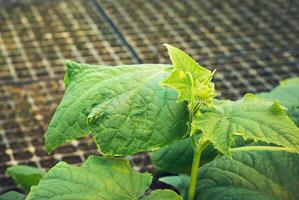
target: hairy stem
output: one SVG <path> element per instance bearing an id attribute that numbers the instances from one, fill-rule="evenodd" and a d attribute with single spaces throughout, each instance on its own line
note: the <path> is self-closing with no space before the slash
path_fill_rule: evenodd
<path id="1" fill-rule="evenodd" d="M 297 152 L 293 149 L 284 147 L 268 146 L 243 146 L 245 147 L 240 147 L 232 148 L 231 147 L 230 152 L 234 152 L 247 151 L 284 151 L 292 153 L 296 153 Z"/>
<path id="2" fill-rule="evenodd" d="M 195 150 L 194 148 L 194 155 L 193 160 L 191 173 L 191 177 L 189 185 L 189 200 L 194 200 L 196 188 L 197 177 L 199 169 L 201 153 L 201 149 L 199 144 Z"/>

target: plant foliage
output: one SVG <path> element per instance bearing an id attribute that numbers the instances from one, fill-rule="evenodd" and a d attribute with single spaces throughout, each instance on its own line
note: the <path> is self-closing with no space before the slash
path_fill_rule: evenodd
<path id="1" fill-rule="evenodd" d="M 6 171 L 6 175 L 7 174 L 12 177 L 17 184 L 21 186 L 24 190 L 29 191 L 32 185 L 37 185 L 45 173 L 45 172 L 41 170 L 34 167 L 27 166 L 23 165 L 15 165 L 17 166 L 13 166 L 9 167 Z"/>
<path id="2" fill-rule="evenodd" d="M 162 147 L 183 137 L 186 131 L 187 113 L 184 103 L 176 104 L 177 95 L 173 90 L 160 86 L 159 82 L 167 76 L 170 66 L 166 65 L 139 65 L 108 67 L 102 66 L 93 66 L 71 62 L 67 62 L 67 71 L 65 79 L 66 92 L 50 123 L 49 127 L 46 134 L 46 149 L 50 151 L 62 144 L 74 139 L 84 136 L 90 133 L 94 136 L 96 143 L 103 154 L 114 155 L 129 155 L 137 152 L 146 151 L 150 151 Z"/>
<path id="3" fill-rule="evenodd" d="M 144 195 L 145 192 L 151 184 L 152 178 L 148 173 L 137 173 L 132 169 L 128 160 L 124 159 L 109 158 L 93 156 L 90 156 L 84 164 L 80 167 L 70 165 L 64 162 L 60 162 L 47 173 L 38 186 L 33 186 L 26 200 L 45 200 L 52 199 L 67 200 L 71 199 L 82 200 L 117 200 L 121 199 L 134 200 L 140 199 L 140 200 L 159 199 L 171 200 L 175 199 L 179 200 L 180 198 L 175 192 L 168 190 L 157 190 L 153 193 L 148 195 Z"/>
<path id="4" fill-rule="evenodd" d="M 66 62 L 67 70 L 65 80 L 66 92 L 51 121 L 45 136 L 46 150 L 50 152 L 69 141 L 91 134 L 103 156 L 91 156 L 79 167 L 60 162 L 48 171 L 45 175 L 36 169 L 19 166 L 9 168 L 7 173 L 19 184 L 30 191 L 26 199 L 31 200 L 55 199 L 64 200 L 117 200 L 121 199 L 136 200 L 162 200 L 197 199 L 220 200 L 224 199 L 239 200 L 292 200 L 299 199 L 299 170 L 299 129 L 292 119 L 298 124 L 299 114 L 299 79 L 295 78 L 284 81 L 271 92 L 255 95 L 249 94 L 236 101 L 213 99 L 217 96 L 212 79 L 215 72 L 205 68 L 180 49 L 166 44 L 172 65 L 151 64 L 139 65 L 124 65 L 112 67 L 81 64 L 70 61 Z M 139 152 L 155 150 L 152 159 L 157 168 L 179 175 L 159 178 L 160 180 L 175 187 L 181 196 L 170 190 L 149 190 L 153 178 L 147 173 L 135 172 L 126 158 L 118 158 L 112 156 L 125 156 Z M 7 193 L 7 199 L 23 197 L 15 193 Z"/>
<path id="5" fill-rule="evenodd" d="M 287 112 L 297 125 L 298 127 L 299 125 L 299 77 L 294 77 L 296 78 L 292 78 L 285 80 L 281 81 L 279 86 L 278 86 L 271 91 L 269 92 L 261 93 L 257 96 L 259 96 L 266 99 L 273 100 L 278 100 L 281 104 L 287 108 Z"/>

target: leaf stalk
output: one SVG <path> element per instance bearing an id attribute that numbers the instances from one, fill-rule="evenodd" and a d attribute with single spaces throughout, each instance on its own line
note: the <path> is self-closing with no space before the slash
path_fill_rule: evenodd
<path id="1" fill-rule="evenodd" d="M 289 148 L 285 147 L 269 146 L 244 146 L 242 147 L 231 148 L 230 151 L 230 152 L 234 152 L 249 151 L 283 151 L 291 153 L 297 153 L 296 150 Z"/>

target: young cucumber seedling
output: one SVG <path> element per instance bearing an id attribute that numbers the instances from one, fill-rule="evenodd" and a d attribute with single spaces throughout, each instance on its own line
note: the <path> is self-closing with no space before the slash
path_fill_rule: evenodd
<path id="1" fill-rule="evenodd" d="M 66 92 L 51 121 L 45 136 L 46 151 L 50 152 L 69 141 L 91 134 L 103 156 L 91 156 L 79 167 L 60 162 L 46 173 L 26 168 L 26 174 L 22 174 L 24 167 L 12 168 L 7 171 L 21 185 L 30 191 L 26 199 L 31 200 L 55 199 L 66 200 L 99 200 L 103 199 L 112 200 L 128 199 L 135 200 L 171 200 L 188 199 L 217 200 L 226 198 L 251 200 L 256 199 L 281 199 L 299 199 L 298 185 L 299 175 L 299 129 L 289 117 L 290 116 L 298 123 L 299 79 L 288 80 L 272 92 L 258 95 L 248 94 L 236 101 L 213 99 L 217 96 L 212 80 L 215 73 L 201 66 L 188 55 L 179 49 L 167 44 L 165 44 L 173 65 L 154 64 L 136 65 L 125 65 L 112 67 L 81 64 L 70 61 L 66 62 L 67 70 L 64 81 Z M 147 173 L 137 173 L 132 169 L 128 160 L 124 158 L 117 158 L 112 156 L 125 156 L 144 151 L 154 151 L 152 158 L 157 167 L 173 173 L 183 173 L 188 175 L 165 177 L 160 180 L 176 187 L 182 196 L 170 190 L 157 190 L 150 192 L 149 187 L 153 178 Z M 292 103 L 279 95 L 285 90 L 292 99 Z M 6 197 L 23 199 L 22 195 L 10 193 Z M 280 99 L 285 107 L 276 101 Z M 30 180 L 33 176 L 35 181 Z"/>
<path id="2" fill-rule="evenodd" d="M 176 89 L 179 94 L 178 98 L 178 102 L 187 101 L 189 115 L 188 128 L 187 132 L 191 139 L 191 142 L 194 152 L 189 189 L 189 199 L 194 200 L 196 189 L 196 181 L 200 164 L 201 153 L 207 148 L 210 143 L 221 153 L 231 158 L 231 152 L 246 151 L 276 151 L 299 152 L 299 131 L 293 121 L 289 119 L 283 108 L 278 101 L 271 102 L 269 101 L 258 99 L 253 94 L 247 94 L 242 100 L 236 101 L 221 101 L 214 104 L 214 97 L 217 96 L 212 81 L 212 77 L 215 71 L 212 72 L 201 66 L 184 52 L 172 46 L 166 44 L 167 49 L 174 68 L 171 74 L 161 84 Z M 251 139 L 279 145 L 281 146 L 248 146 L 232 148 L 236 136 L 240 136 L 244 139 Z M 198 131 L 201 137 L 195 136 Z"/>

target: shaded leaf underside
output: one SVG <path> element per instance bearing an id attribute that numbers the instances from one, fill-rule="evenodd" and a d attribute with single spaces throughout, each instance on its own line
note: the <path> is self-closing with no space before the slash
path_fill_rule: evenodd
<path id="1" fill-rule="evenodd" d="M 190 139 L 191 138 L 185 138 L 173 144 L 167 146 L 152 153 L 152 154 L 151 158 L 153 163 L 158 169 L 167 171 L 168 172 L 175 174 L 184 173 L 184 174 L 188 174 L 191 172 L 191 168 L 194 154 Z M 203 152 L 201 156 L 201 160 L 200 163 L 204 164 L 210 161 L 214 158 L 216 157 L 217 153 L 215 149 L 210 145 Z"/>
<path id="2" fill-rule="evenodd" d="M 190 176 L 186 175 L 179 175 L 177 176 L 168 176 L 160 178 L 159 177 L 159 181 L 163 182 L 172 186 L 179 191 L 181 196 L 184 196 L 184 192 L 185 193 L 190 181 Z"/>

